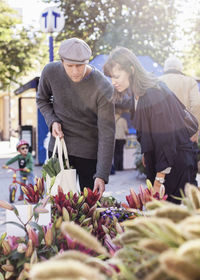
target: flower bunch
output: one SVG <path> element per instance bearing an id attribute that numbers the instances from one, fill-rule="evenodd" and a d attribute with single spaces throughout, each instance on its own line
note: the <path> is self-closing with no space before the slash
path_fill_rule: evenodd
<path id="1" fill-rule="evenodd" d="M 134 214 L 129 211 L 128 211 L 122 207 L 119 208 L 115 207 L 111 207 L 107 208 L 104 212 L 103 210 L 100 214 L 102 218 L 103 217 L 105 219 L 109 218 L 108 217 L 112 220 L 116 218 L 118 221 L 119 222 L 123 222 L 124 220 L 131 219 L 135 217 L 135 214 Z"/>
<path id="2" fill-rule="evenodd" d="M 104 240 L 105 234 L 112 231 L 112 235 L 115 236 L 117 233 L 114 228 L 114 224 L 112 220 L 109 216 L 105 217 L 101 216 L 101 212 L 105 209 L 98 207 L 102 204 L 98 201 L 99 195 L 96 191 L 94 192 L 88 188 L 84 188 L 83 192 L 78 194 L 76 193 L 69 192 L 66 194 L 64 194 L 62 188 L 58 187 L 58 195 L 52 197 L 52 221 L 60 224 L 64 221 L 73 221 L 77 224 L 84 228 L 98 238 L 103 244 Z M 68 241 L 71 247 L 72 244 L 69 238 Z"/>
<path id="3" fill-rule="evenodd" d="M 44 179 L 42 178 L 38 178 L 36 179 L 36 183 L 33 187 L 32 183 L 27 186 L 21 186 L 23 193 L 28 197 L 24 199 L 29 203 L 34 203 L 34 204 L 39 202 L 39 200 L 43 198 L 44 194 Z"/>
<path id="4" fill-rule="evenodd" d="M 100 200 L 100 203 L 102 208 L 115 207 L 119 208 L 121 207 L 121 203 L 116 200 L 117 199 L 112 196 L 105 197 L 103 195 Z"/>
<path id="5" fill-rule="evenodd" d="M 165 194 L 165 190 L 164 185 L 161 185 L 160 192 L 153 193 L 153 188 L 151 182 L 148 180 L 146 180 L 147 188 L 144 189 L 143 186 L 140 186 L 139 189 L 139 194 L 136 194 L 134 190 L 131 187 L 130 191 L 130 195 L 127 195 L 126 198 L 128 205 L 126 203 L 122 203 L 122 206 L 126 208 L 131 208 L 136 209 L 143 210 L 143 206 L 147 204 L 146 203 L 153 200 L 153 199 L 162 200 L 166 200 L 168 196 L 166 195 Z"/>
<path id="6" fill-rule="evenodd" d="M 91 218 L 95 211 L 97 207 L 96 203 L 98 199 L 99 195 L 98 196 L 89 189 L 85 188 L 82 194 L 80 193 L 73 193 L 72 191 L 65 194 L 64 193 L 61 187 L 59 187 L 58 190 L 58 194 L 52 197 L 52 207 L 53 215 L 56 220 L 59 216 L 63 216 L 64 220 L 69 220 L 74 221 L 79 224 L 83 224 L 88 225 L 88 222 L 93 218 Z"/>

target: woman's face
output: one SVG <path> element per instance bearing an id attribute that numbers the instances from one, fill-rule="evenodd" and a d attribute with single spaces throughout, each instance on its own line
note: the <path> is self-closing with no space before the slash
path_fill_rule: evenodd
<path id="1" fill-rule="evenodd" d="M 111 76 L 111 80 L 114 87 L 118 92 L 122 92 L 128 88 L 130 84 L 129 80 L 130 74 L 125 71 L 121 69 L 119 64 L 116 64 L 112 69 Z"/>

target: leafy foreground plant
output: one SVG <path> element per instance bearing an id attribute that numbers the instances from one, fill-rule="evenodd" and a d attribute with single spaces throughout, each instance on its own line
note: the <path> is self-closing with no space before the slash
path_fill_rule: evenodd
<path id="1" fill-rule="evenodd" d="M 40 280 L 45 279 L 75 280 L 81 279 L 94 280 L 105 280 L 118 279 L 117 276 L 119 272 L 119 267 L 123 265 L 118 263 L 118 267 L 113 265 L 110 261 L 109 257 L 111 257 L 108 252 L 95 237 L 91 236 L 91 234 L 72 222 L 64 222 L 61 226 L 61 230 L 64 235 L 70 235 L 70 237 L 81 243 L 88 248 L 92 249 L 100 254 L 96 257 L 92 257 L 82 253 L 74 251 L 70 251 L 64 252 L 52 258 L 48 261 L 34 265 L 33 266 L 30 271 L 30 279 L 36 279 Z"/>
<path id="2" fill-rule="evenodd" d="M 183 196 L 181 206 L 165 201 L 159 201 L 155 200 L 147 203 L 146 207 L 149 212 L 150 217 L 140 217 L 134 220 L 129 221 L 125 221 L 121 224 L 126 228 L 124 232 L 116 237 L 112 242 L 123 247 L 115 253 L 112 261 L 120 259 L 128 272 L 134 274 L 136 279 L 155 280 L 197 280 L 200 276 L 200 215 L 200 191 L 197 187 L 187 184 L 185 190 L 186 196 Z"/>

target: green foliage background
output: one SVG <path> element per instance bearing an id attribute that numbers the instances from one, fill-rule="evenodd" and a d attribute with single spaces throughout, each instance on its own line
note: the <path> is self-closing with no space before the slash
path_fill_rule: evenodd
<path id="1" fill-rule="evenodd" d="M 65 0 L 56 1 L 58 0 L 47 1 L 49 0 L 43 2 L 57 3 L 64 13 L 66 21 L 64 30 L 57 36 L 56 40 L 60 41 L 67 38 L 75 37 L 79 37 L 87 41 L 91 47 L 93 52 L 93 56 L 100 54 L 109 53 L 111 49 L 118 45 L 125 46 L 134 51 L 136 55 L 149 55 L 158 62 L 163 62 L 169 52 L 173 51 L 172 42 L 174 40 L 175 18 L 177 12 L 174 4 L 174 0 L 87 0 L 73 0 L 69 1 Z"/>
<path id="2" fill-rule="evenodd" d="M 19 78 L 25 75 L 30 71 L 37 68 L 39 63 L 43 61 L 46 58 L 47 50 L 44 52 L 41 51 L 45 49 L 40 48 L 41 44 L 44 42 L 44 38 L 43 34 L 34 32 L 26 29 L 22 26 L 21 21 L 17 12 L 9 7 L 4 0 L 0 1 L 0 91 L 8 89 L 13 85 L 18 84 Z"/>
<path id="3" fill-rule="evenodd" d="M 181 12 L 181 6 L 183 3 L 181 0 L 81 0 L 41 0 L 44 2 L 58 5 L 64 13 L 65 19 L 65 28 L 58 34 L 52 34 L 55 38 L 54 45 L 54 52 L 55 60 L 58 59 L 57 51 L 60 41 L 67 38 L 75 37 L 79 37 L 83 39 L 91 46 L 93 53 L 93 57 L 99 54 L 108 54 L 115 46 L 125 46 L 129 48 L 137 55 L 148 55 L 162 65 L 169 54 L 175 54 L 179 56 L 184 64 L 186 73 L 193 75 L 200 76 L 200 68 L 199 63 L 200 55 L 199 30 L 200 22 L 199 18 L 200 8 L 200 3 L 197 7 L 193 19 L 190 23 L 190 27 L 179 26 L 177 19 Z M 39 70 L 48 62 L 48 49 L 47 34 L 35 31 L 34 27 L 24 28 L 19 17 L 15 11 L 9 7 L 5 0 L 0 1 L 0 91 L 7 90 L 12 86 L 17 87 L 21 81 L 21 78 L 32 72 Z M 175 49 L 175 41 L 184 39 L 188 41 L 187 48 L 183 46 L 181 50 Z M 185 0 L 184 2 L 189 4 L 189 0 Z"/>

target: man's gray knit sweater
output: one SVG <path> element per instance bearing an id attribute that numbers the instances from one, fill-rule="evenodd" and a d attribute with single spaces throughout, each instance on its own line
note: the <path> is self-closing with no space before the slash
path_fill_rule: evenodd
<path id="1" fill-rule="evenodd" d="M 108 183 L 108 177 L 110 172 L 112 160 L 114 144 L 115 127 L 114 112 L 114 106 L 109 100 L 112 94 L 113 90 L 111 83 L 104 77 L 102 73 L 95 68 L 92 71 L 86 78 L 79 82 L 73 82 L 68 76 L 63 66 L 62 62 L 52 62 L 45 66 L 40 79 L 37 97 L 37 105 L 43 115 L 50 130 L 53 122 L 58 122 L 61 124 L 69 155 L 75 156 L 88 159 L 97 159 L 97 167 L 95 177 L 101 178 Z M 48 150 L 53 151 L 55 138 L 51 137 Z"/>

